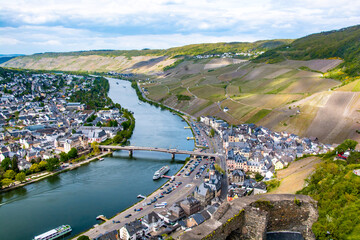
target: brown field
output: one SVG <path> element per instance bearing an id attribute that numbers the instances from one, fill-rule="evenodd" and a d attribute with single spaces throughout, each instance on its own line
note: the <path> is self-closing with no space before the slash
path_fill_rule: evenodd
<path id="1" fill-rule="evenodd" d="M 287 66 L 296 67 L 298 67 L 305 66 L 311 69 L 323 72 L 325 72 L 337 66 L 341 63 L 342 63 L 342 60 L 334 59 L 317 59 L 315 60 L 304 61 L 294 60 L 288 60 L 280 64 Z"/>
<path id="2" fill-rule="evenodd" d="M 233 59 L 228 59 L 230 58 L 224 59 L 219 59 L 215 58 L 217 59 L 213 59 L 207 63 L 204 67 L 205 70 L 209 69 L 213 69 L 223 67 L 232 64 L 238 64 L 244 62 L 248 61 L 247 60 Z"/>
<path id="3" fill-rule="evenodd" d="M 322 161 L 317 157 L 309 157 L 291 163 L 288 168 L 277 171 L 277 179 L 281 181 L 281 183 L 279 187 L 273 191 L 271 191 L 271 194 L 283 194 L 287 193 L 290 194 L 294 194 L 303 188 L 305 183 L 305 179 L 313 172 L 317 164 Z"/>
<path id="4" fill-rule="evenodd" d="M 159 60 L 159 56 L 137 56 L 130 59 L 124 56 L 113 57 L 94 55 L 87 56 L 61 56 L 52 58 L 48 57 L 37 59 L 26 58 L 14 59 L 3 64 L 3 66 L 10 67 L 32 69 L 53 70 L 76 71 L 97 71 L 101 72 L 114 71 L 128 71 L 140 73 L 148 73 L 148 74 L 161 72 L 163 67 L 171 64 L 176 60 L 163 57 Z M 134 68 L 138 63 L 138 67 Z"/>

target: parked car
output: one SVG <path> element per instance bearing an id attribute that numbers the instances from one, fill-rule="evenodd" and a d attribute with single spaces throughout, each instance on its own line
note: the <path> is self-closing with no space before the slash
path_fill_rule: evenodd
<path id="1" fill-rule="evenodd" d="M 128 218 L 133 215 L 131 214 L 129 214 L 124 217 L 126 218 Z"/>

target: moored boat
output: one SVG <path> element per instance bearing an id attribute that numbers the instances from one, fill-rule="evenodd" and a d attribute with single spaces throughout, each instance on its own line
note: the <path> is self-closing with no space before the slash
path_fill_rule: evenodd
<path id="1" fill-rule="evenodd" d="M 40 235 L 36 236 L 35 236 L 33 240 L 51 240 L 56 239 L 67 234 L 71 232 L 72 230 L 70 226 L 71 225 L 62 225 L 58 227 L 44 233 Z"/>
<path id="2" fill-rule="evenodd" d="M 154 173 L 153 180 L 159 179 L 159 178 L 170 170 L 170 167 L 166 165 L 167 166 L 164 166 L 158 170 Z"/>

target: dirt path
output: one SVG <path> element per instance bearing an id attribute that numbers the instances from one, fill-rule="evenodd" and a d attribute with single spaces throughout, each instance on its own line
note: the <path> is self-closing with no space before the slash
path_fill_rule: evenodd
<path id="1" fill-rule="evenodd" d="M 303 188 L 305 183 L 305 179 L 315 170 L 315 166 L 322 161 L 317 157 L 308 157 L 291 163 L 287 169 L 279 170 L 277 173 L 277 179 L 282 181 L 278 188 L 271 192 L 271 194 L 282 194 L 286 193 L 291 194 L 295 194 L 299 190 Z"/>

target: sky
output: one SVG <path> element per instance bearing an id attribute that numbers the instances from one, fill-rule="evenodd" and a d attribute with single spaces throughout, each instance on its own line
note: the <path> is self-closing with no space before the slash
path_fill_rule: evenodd
<path id="1" fill-rule="evenodd" d="M 342 28 L 354 25 L 360 24 L 360 0 L 352 0 L 238 0 L 89 0 L 0 0 L 0 54 L 29 54 L 45 52 L 61 52 L 102 49 L 112 49 L 121 50 L 149 48 L 154 49 L 161 49 L 197 43 L 230 42 L 252 42 L 258 40 L 286 38 L 298 38 L 314 33 Z"/>

